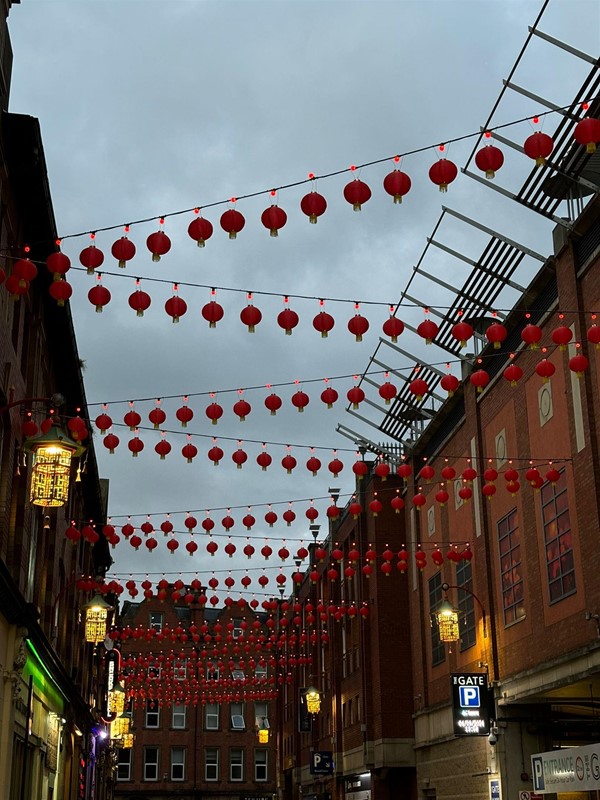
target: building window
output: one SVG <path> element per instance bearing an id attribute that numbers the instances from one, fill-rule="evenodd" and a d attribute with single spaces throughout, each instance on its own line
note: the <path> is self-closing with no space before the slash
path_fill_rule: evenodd
<path id="1" fill-rule="evenodd" d="M 187 678 L 187 657 L 182 659 L 176 659 L 174 666 L 174 679 L 182 681 Z"/>
<path id="2" fill-rule="evenodd" d="M 157 781 L 159 773 L 159 748 L 155 747 L 144 747 L 144 781 Z"/>
<path id="3" fill-rule="evenodd" d="M 240 618 L 234 618 L 233 623 L 234 627 L 232 633 L 235 640 L 243 635 L 243 631 L 242 624 L 243 620 Z"/>
<path id="4" fill-rule="evenodd" d="M 219 672 L 218 668 L 210 666 L 212 667 L 207 667 L 206 675 L 207 681 L 219 681 Z"/>
<path id="5" fill-rule="evenodd" d="M 205 730 L 219 730 L 219 703 L 207 703 L 205 707 Z"/>
<path id="6" fill-rule="evenodd" d="M 263 782 L 268 780 L 268 763 L 267 758 L 268 754 L 266 749 L 255 749 L 255 772 L 254 779 L 258 782 Z"/>
<path id="7" fill-rule="evenodd" d="M 245 730 L 244 703 L 230 703 L 231 724 L 231 728 L 235 730 Z"/>
<path id="8" fill-rule="evenodd" d="M 576 592 L 576 587 L 572 539 L 565 473 L 564 468 L 560 473 L 560 477 L 556 484 L 547 481 L 541 488 L 541 502 L 550 604 Z"/>
<path id="9" fill-rule="evenodd" d="M 160 708 L 157 701 L 149 699 L 146 700 L 145 723 L 145 728 L 158 728 L 160 721 Z"/>
<path id="10" fill-rule="evenodd" d="M 185 763 L 186 749 L 183 747 L 171 747 L 171 781 L 183 781 L 185 778 Z"/>
<path id="11" fill-rule="evenodd" d="M 255 671 L 255 676 L 259 682 L 261 681 L 265 682 L 267 678 L 268 670 L 267 665 L 263 663 L 264 664 L 257 664 Z"/>
<path id="12" fill-rule="evenodd" d="M 516 508 L 497 522 L 503 609 L 504 624 L 508 625 L 521 619 L 525 616 L 524 601 L 524 588 L 520 547 L 520 531 L 518 525 Z"/>
<path id="13" fill-rule="evenodd" d="M 164 624 L 164 612 L 149 612 L 149 627 L 157 632 L 161 632 L 163 628 Z"/>
<path id="14" fill-rule="evenodd" d="M 255 716 L 255 724 L 257 729 L 266 728 L 270 727 L 268 716 L 268 702 L 254 702 Z"/>
<path id="15" fill-rule="evenodd" d="M 160 681 L 162 677 L 162 665 L 155 663 L 153 663 L 148 666 L 147 671 L 147 676 L 149 680 L 156 680 Z"/>
<path id="16" fill-rule="evenodd" d="M 119 749 L 117 753 L 117 781 L 131 781 L 132 751 L 132 749 L 128 748 L 129 749 Z"/>
<path id="17" fill-rule="evenodd" d="M 244 777 L 243 772 L 244 774 L 244 751 L 240 748 L 232 748 L 230 751 L 230 781 L 243 781 Z"/>
<path id="18" fill-rule="evenodd" d="M 219 748 L 205 748 L 205 781 L 217 781 L 219 778 Z"/>
<path id="19" fill-rule="evenodd" d="M 461 612 L 460 619 L 460 650 L 463 651 L 468 649 L 474 645 L 476 641 L 475 602 L 473 596 L 466 591 L 461 591 L 459 588 L 458 593 L 458 603 L 457 608 Z M 456 564 L 456 585 L 470 590 L 472 582 L 472 565 L 470 561 L 462 560 Z"/>
<path id="20" fill-rule="evenodd" d="M 232 677 L 234 681 L 245 681 L 245 674 L 244 670 L 239 668 L 239 662 L 232 671 Z"/>
<path id="21" fill-rule="evenodd" d="M 186 719 L 187 715 L 187 709 L 186 705 L 182 704 L 174 704 L 172 707 L 172 729 L 185 729 L 187 721 Z"/>
<path id="22" fill-rule="evenodd" d="M 442 594 L 442 580 L 441 573 L 437 572 L 428 582 L 428 590 L 430 615 L 433 615 L 440 605 L 443 599 Z M 446 654 L 444 644 L 439 637 L 439 631 L 437 621 L 433 620 L 431 626 L 432 665 L 435 666 L 444 662 Z"/>

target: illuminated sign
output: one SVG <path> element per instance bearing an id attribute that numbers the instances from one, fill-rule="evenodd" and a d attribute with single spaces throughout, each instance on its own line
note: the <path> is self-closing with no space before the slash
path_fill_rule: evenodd
<path id="1" fill-rule="evenodd" d="M 489 720 L 489 709 L 488 705 L 489 699 L 487 673 L 461 673 L 451 675 L 451 681 L 453 705 L 453 711 L 454 733 L 461 736 L 488 735 L 490 727 Z"/>
<path id="2" fill-rule="evenodd" d="M 588 746 L 558 750 L 532 755 L 531 759 L 534 791 L 541 794 L 565 792 L 600 791 L 600 744 L 593 744 Z"/>

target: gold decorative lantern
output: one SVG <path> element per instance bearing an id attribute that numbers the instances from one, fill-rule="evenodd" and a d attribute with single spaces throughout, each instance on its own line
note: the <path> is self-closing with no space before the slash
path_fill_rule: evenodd
<path id="1" fill-rule="evenodd" d="M 258 742 L 261 744 L 267 744 L 269 741 L 269 729 L 265 728 L 260 728 L 258 731 Z"/>
<path id="2" fill-rule="evenodd" d="M 134 734 L 128 733 L 122 736 L 119 742 L 120 747 L 123 749 L 129 749 L 133 748 L 134 740 Z"/>
<path id="3" fill-rule="evenodd" d="M 453 607 L 449 601 L 445 599 L 434 613 L 437 619 L 438 629 L 440 641 L 447 643 L 458 641 L 460 639 L 459 626 L 459 611 Z"/>
<path id="4" fill-rule="evenodd" d="M 125 706 L 125 691 L 122 685 L 118 682 L 116 682 L 111 690 L 108 694 L 108 699 L 107 710 L 109 714 L 114 714 L 117 716 L 123 714 Z"/>
<path id="5" fill-rule="evenodd" d="M 32 504 L 44 507 L 60 507 L 66 504 L 68 499 L 72 458 L 79 456 L 85 451 L 85 447 L 72 439 L 58 425 L 53 425 L 47 432 L 25 442 L 23 446 L 24 451 L 32 454 L 33 462 L 31 481 L 30 500 Z"/>
<path id="6" fill-rule="evenodd" d="M 129 734 L 130 732 L 131 721 L 128 715 L 120 714 L 110 725 L 110 733 L 111 739 L 120 739 Z"/>
<path id="7" fill-rule="evenodd" d="M 85 619 L 85 640 L 90 643 L 97 644 L 106 638 L 108 611 L 111 607 L 101 596 L 96 594 L 90 602 L 83 606 L 86 614 Z"/>
<path id="8" fill-rule="evenodd" d="M 308 714 L 309 713 L 314 715 L 320 713 L 321 703 L 321 694 L 316 688 L 311 686 L 305 690 L 305 697 Z"/>

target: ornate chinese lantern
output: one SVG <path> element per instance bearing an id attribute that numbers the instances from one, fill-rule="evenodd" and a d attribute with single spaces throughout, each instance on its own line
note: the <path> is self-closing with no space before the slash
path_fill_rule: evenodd
<path id="1" fill-rule="evenodd" d="M 494 349 L 500 349 L 502 342 L 507 338 L 507 330 L 505 326 L 497 322 L 495 322 L 487 327 L 485 334 L 489 342 L 493 344 Z"/>
<path id="2" fill-rule="evenodd" d="M 37 437 L 26 440 L 22 447 L 24 451 L 32 454 L 32 466 L 30 496 L 30 503 L 46 508 L 60 507 L 66 504 L 68 497 L 72 458 L 80 456 L 86 450 L 81 444 L 73 439 L 56 424 L 52 424 L 46 431 Z"/>
<path id="3" fill-rule="evenodd" d="M 152 262 L 158 262 L 162 256 L 169 252 L 171 248 L 171 241 L 167 234 L 161 229 L 150 234 L 147 239 L 146 244 L 148 249 L 152 255 Z"/>
<path id="4" fill-rule="evenodd" d="M 112 607 L 97 593 L 89 602 L 82 607 L 85 612 L 85 641 L 95 645 L 102 641 L 106 638 L 107 628 L 108 612 Z"/>
<path id="5" fill-rule="evenodd" d="M 600 120 L 592 117 L 586 117 L 576 124 L 574 132 L 574 137 L 578 144 L 586 147 L 586 152 L 590 154 L 595 152 L 597 144 L 600 143 Z"/>
<path id="6" fill-rule="evenodd" d="M 409 390 L 416 398 L 419 403 L 423 398 L 428 391 L 428 385 L 423 379 L 417 378 L 410 382 L 409 386 Z"/>
<path id="7" fill-rule="evenodd" d="M 558 345 L 560 350 L 565 350 L 567 346 L 573 338 L 573 332 L 569 327 L 562 325 L 554 329 L 551 334 L 552 341 L 557 345 Z"/>
<path id="8" fill-rule="evenodd" d="M 56 300 L 59 307 L 63 307 L 72 294 L 72 287 L 64 278 L 59 280 L 53 281 L 49 288 L 49 293 L 54 300 Z"/>
<path id="9" fill-rule="evenodd" d="M 322 338 L 327 338 L 328 334 L 333 328 L 335 324 L 335 321 L 332 315 L 322 310 L 313 318 L 313 326 L 316 331 L 320 333 Z"/>
<path id="10" fill-rule="evenodd" d="M 542 329 L 539 326 L 528 323 L 521 332 L 521 339 L 528 345 L 530 349 L 538 349 L 540 340 L 541 340 L 543 333 Z"/>
<path id="11" fill-rule="evenodd" d="M 398 317 L 394 316 L 390 309 L 390 316 L 384 322 L 382 328 L 385 335 L 390 337 L 391 341 L 396 344 L 398 338 L 404 331 L 405 327 L 403 322 Z"/>
<path id="12" fill-rule="evenodd" d="M 277 411 L 281 408 L 282 404 L 282 400 L 276 393 L 272 393 L 266 396 L 264 403 L 272 416 L 276 415 Z"/>
<path id="13" fill-rule="evenodd" d="M 577 378 L 582 378 L 584 373 L 589 367 L 589 361 L 583 354 L 579 353 L 572 357 L 569 361 L 569 369 L 576 374 Z"/>
<path id="14" fill-rule="evenodd" d="M 318 217 L 324 213 L 327 207 L 327 203 L 324 197 L 316 191 L 311 191 L 302 198 L 300 205 L 302 212 L 309 217 L 309 222 L 313 224 L 317 224 Z"/>
<path id="15" fill-rule="evenodd" d="M 453 607 L 446 598 L 440 604 L 434 613 L 437 620 L 438 628 L 438 634 L 441 642 L 448 643 L 459 641 L 460 637 L 459 626 L 459 611 Z"/>
<path id="16" fill-rule="evenodd" d="M 423 338 L 428 345 L 432 343 L 439 330 L 439 326 L 427 316 L 417 327 L 416 333 Z"/>
<path id="17" fill-rule="evenodd" d="M 357 178 L 355 178 L 346 185 L 343 191 L 344 197 L 353 207 L 353 211 L 360 211 L 363 204 L 367 202 L 371 196 L 371 191 L 369 186 L 364 182 Z"/>
<path id="18" fill-rule="evenodd" d="M 248 333 L 254 333 L 256 326 L 262 321 L 262 314 L 260 310 L 251 303 L 248 304 L 240 313 L 240 319 L 242 323 L 248 327 Z M 249 301 L 253 295 L 249 295 L 248 297 Z"/>
<path id="19" fill-rule="evenodd" d="M 358 313 L 357 313 L 348 321 L 348 330 L 354 335 L 357 342 L 362 341 L 363 335 L 369 330 L 369 323 L 367 319 Z M 354 308 L 358 309 L 358 304 L 356 304 Z"/>
<path id="20" fill-rule="evenodd" d="M 451 334 L 454 339 L 460 343 L 460 347 L 464 348 L 470 338 L 472 338 L 474 332 L 472 326 L 465 321 L 460 321 L 453 326 L 451 330 Z"/>
<path id="21" fill-rule="evenodd" d="M 554 146 L 554 142 L 550 136 L 540 131 L 536 131 L 527 138 L 524 144 L 523 148 L 526 155 L 535 161 L 537 166 L 542 166 L 546 163 L 546 159 L 552 153 Z"/>
<path id="22" fill-rule="evenodd" d="M 509 381 L 512 387 L 515 387 L 523 375 L 523 370 L 516 364 L 512 363 L 503 371 L 503 375 L 505 379 Z"/>
<path id="23" fill-rule="evenodd" d="M 118 265 L 121 269 L 126 267 L 126 263 L 134 257 L 136 252 L 136 248 L 133 242 L 125 235 L 118 239 L 114 242 L 111 248 L 111 252 L 113 256 L 118 261 Z"/>
<path id="24" fill-rule="evenodd" d="M 284 330 L 286 335 L 291 335 L 294 328 L 298 325 L 299 319 L 298 314 L 287 306 L 288 298 L 284 298 L 285 307 L 279 314 L 277 318 L 278 325 Z"/>
<path id="25" fill-rule="evenodd" d="M 292 396 L 291 401 L 295 408 L 297 408 L 298 412 L 303 412 L 306 406 L 309 404 L 310 400 L 309 396 L 304 392 L 298 389 Z"/>
<path id="26" fill-rule="evenodd" d="M 386 175 L 383 182 L 384 190 L 393 197 L 394 203 L 402 203 L 402 199 L 411 190 L 411 179 L 407 174 L 397 169 L 395 169 Z"/>
<path id="27" fill-rule="evenodd" d="M 483 369 L 479 369 L 472 373 L 469 378 L 471 384 L 476 387 L 477 392 L 481 393 L 490 380 L 489 374 Z"/>
<path id="28" fill-rule="evenodd" d="M 151 298 L 148 293 L 138 288 L 129 296 L 128 301 L 129 306 L 134 310 L 135 310 L 138 317 L 142 317 L 151 304 Z"/>
<path id="29" fill-rule="evenodd" d="M 455 164 L 451 161 L 447 159 L 441 158 L 430 167 L 429 174 L 430 180 L 439 187 L 439 192 L 446 192 L 449 184 L 454 181 L 458 174 L 458 170 Z"/>
<path id="30" fill-rule="evenodd" d="M 235 209 L 231 208 L 223 213 L 220 219 L 220 224 L 223 230 L 229 235 L 229 239 L 235 239 L 237 235 L 245 227 L 245 219 L 241 213 Z"/>
<path id="31" fill-rule="evenodd" d="M 449 397 L 452 397 L 458 388 L 460 384 L 458 378 L 450 373 L 443 376 L 440 382 L 441 385 L 444 390 L 447 391 Z"/>
<path id="32" fill-rule="evenodd" d="M 203 317 L 209 324 L 209 328 L 215 328 L 217 323 L 223 318 L 224 314 L 223 307 L 213 299 L 204 305 L 201 312 Z M 214 289 L 211 294 L 214 294 Z"/>
<path id="33" fill-rule="evenodd" d="M 493 145 L 486 145 L 476 153 L 475 160 L 476 166 L 485 173 L 486 178 L 491 179 L 495 178 L 495 173 L 501 168 L 504 162 L 504 157 L 502 151 Z"/>
<path id="34" fill-rule="evenodd" d="M 88 298 L 91 304 L 94 305 L 97 313 L 101 313 L 105 305 L 109 303 L 111 299 L 111 292 L 99 282 L 88 291 Z"/>
<path id="35" fill-rule="evenodd" d="M 80 263 L 86 268 L 88 274 L 93 274 L 94 270 L 99 268 L 104 262 L 104 253 L 92 243 L 92 244 L 82 250 L 79 256 Z"/>
<path id="36" fill-rule="evenodd" d="M 285 211 L 277 205 L 274 204 L 264 210 L 261 216 L 261 222 L 270 232 L 270 237 L 277 237 L 279 229 L 280 229 L 287 223 L 287 215 Z"/>

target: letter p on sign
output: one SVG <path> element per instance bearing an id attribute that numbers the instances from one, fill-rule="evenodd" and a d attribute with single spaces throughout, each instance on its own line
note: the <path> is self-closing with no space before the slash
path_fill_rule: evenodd
<path id="1" fill-rule="evenodd" d="M 480 707 L 479 687 L 475 686 L 460 686 L 459 689 L 460 707 Z"/>

